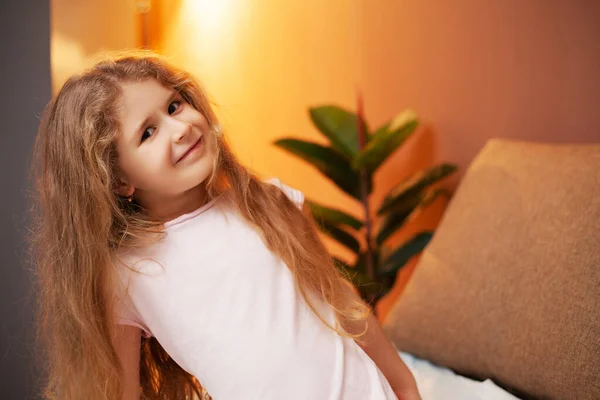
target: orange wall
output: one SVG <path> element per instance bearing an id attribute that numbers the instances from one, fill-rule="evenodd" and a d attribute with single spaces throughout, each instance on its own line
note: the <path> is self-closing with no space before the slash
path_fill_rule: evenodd
<path id="1" fill-rule="evenodd" d="M 465 166 L 489 137 L 503 137 L 554 142 L 600 142 L 600 2 L 592 0 L 569 1 L 523 0 L 486 1 L 474 0 L 447 1 L 439 0 L 406 0 L 362 3 L 361 48 L 366 102 L 371 105 L 371 118 L 381 121 L 399 108 L 410 105 L 433 125 L 440 158 L 454 160 Z"/>

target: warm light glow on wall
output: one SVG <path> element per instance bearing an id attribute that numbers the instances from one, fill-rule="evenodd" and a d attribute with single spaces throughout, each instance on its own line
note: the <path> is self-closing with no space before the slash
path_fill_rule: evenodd
<path id="1" fill-rule="evenodd" d="M 179 42 L 170 44 L 181 50 L 185 49 L 187 61 L 193 60 L 196 66 L 209 65 L 213 68 L 218 64 L 222 68 L 230 60 L 236 43 L 239 39 L 239 20 L 244 18 L 245 10 L 244 2 L 237 0 L 182 0 L 181 4 L 176 15 L 172 20 L 167 22 L 167 39 L 176 37 Z"/>
<path id="2" fill-rule="evenodd" d="M 198 28 L 206 33 L 215 33 L 227 28 L 227 20 L 231 18 L 233 13 L 240 9 L 240 4 L 232 4 L 240 2 L 233 0 L 184 0 L 180 10 L 183 18 L 188 18 L 190 22 L 198 25 Z"/>

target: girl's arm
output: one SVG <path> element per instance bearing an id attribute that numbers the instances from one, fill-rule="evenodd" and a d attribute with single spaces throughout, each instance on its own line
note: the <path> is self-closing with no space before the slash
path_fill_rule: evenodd
<path id="1" fill-rule="evenodd" d="M 367 320 L 368 328 L 362 340 L 363 343 L 356 342 L 376 364 L 388 381 L 399 400 L 420 400 L 421 398 L 418 392 L 416 382 L 412 374 L 400 357 L 398 353 L 387 337 L 384 333 L 376 317 L 371 313 Z M 358 333 L 364 331 L 364 324 L 355 324 L 355 326 L 346 327 L 349 331 Z"/>
<path id="2" fill-rule="evenodd" d="M 140 400 L 140 394 L 139 366 L 140 358 L 141 334 L 141 328 L 125 325 L 116 325 L 114 331 L 113 344 L 118 355 L 124 372 L 123 381 L 124 387 L 123 395 L 121 400 Z"/>

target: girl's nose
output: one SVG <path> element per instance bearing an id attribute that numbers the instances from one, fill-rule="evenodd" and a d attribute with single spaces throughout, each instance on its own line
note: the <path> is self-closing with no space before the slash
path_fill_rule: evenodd
<path id="1" fill-rule="evenodd" d="M 192 128 L 191 124 L 184 122 L 176 120 L 175 120 L 171 122 L 173 131 L 172 137 L 174 142 L 178 143 L 183 139 L 191 132 Z"/>

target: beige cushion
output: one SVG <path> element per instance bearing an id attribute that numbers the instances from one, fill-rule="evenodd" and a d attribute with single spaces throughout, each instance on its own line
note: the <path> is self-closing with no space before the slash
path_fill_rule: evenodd
<path id="1" fill-rule="evenodd" d="M 519 396 L 555 399 L 600 399 L 600 145 L 557 145 L 491 140 L 479 154 L 466 173 L 434 237 L 422 257 L 403 295 L 394 306 L 384 326 L 390 337 L 400 350 L 406 351 L 467 376 L 483 379 L 490 378 Z"/>

